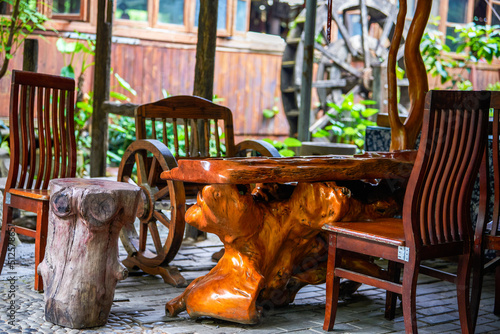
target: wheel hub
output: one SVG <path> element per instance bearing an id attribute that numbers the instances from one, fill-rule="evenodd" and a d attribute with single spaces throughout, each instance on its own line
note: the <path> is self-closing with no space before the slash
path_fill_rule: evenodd
<path id="1" fill-rule="evenodd" d="M 151 190 L 149 186 L 145 185 L 141 185 L 140 187 L 142 191 L 141 192 L 141 199 L 140 199 L 136 215 L 141 221 L 149 221 L 152 217 L 154 209 L 154 204 L 153 199 L 151 195 Z"/>

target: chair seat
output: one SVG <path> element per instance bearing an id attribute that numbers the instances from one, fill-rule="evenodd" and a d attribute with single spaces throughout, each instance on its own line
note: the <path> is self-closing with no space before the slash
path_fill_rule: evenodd
<path id="1" fill-rule="evenodd" d="M 50 192 L 49 190 L 29 189 L 22 189 L 12 188 L 8 190 L 8 194 L 9 193 L 13 195 L 36 200 L 43 201 L 49 201 L 50 199 Z"/>
<path id="2" fill-rule="evenodd" d="M 378 242 L 396 246 L 401 246 L 405 244 L 403 224 L 401 219 L 389 218 L 379 219 L 370 221 L 350 222 L 336 222 L 324 225 L 323 229 L 328 231 L 368 240 L 372 240 Z"/>

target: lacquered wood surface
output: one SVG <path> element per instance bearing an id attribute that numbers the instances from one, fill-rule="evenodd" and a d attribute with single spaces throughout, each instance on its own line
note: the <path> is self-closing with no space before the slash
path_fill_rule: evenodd
<path id="1" fill-rule="evenodd" d="M 35 235 L 35 271 L 44 256 L 48 216 L 48 203 L 49 197 L 48 184 L 51 179 L 63 177 L 74 177 L 76 173 L 76 143 L 74 127 L 75 81 L 69 78 L 38 73 L 14 70 L 12 74 L 11 91 L 11 100 L 9 112 L 10 142 L 10 166 L 5 188 L 5 193 L 3 207 L 2 231 L 0 243 L 0 273 L 2 270 L 8 243 L 8 236 L 7 231 L 12 227 L 12 212 L 14 208 L 37 213 L 37 221 L 36 232 L 18 228 L 15 229 L 19 234 Z M 39 291 L 43 289 L 41 276 L 35 273 L 35 290 Z"/>
<path id="2" fill-rule="evenodd" d="M 494 315 L 500 315 L 500 232 L 499 228 L 500 220 L 500 155 L 499 151 L 500 147 L 500 92 L 491 92 L 491 99 L 490 106 L 493 110 L 492 135 L 492 148 L 491 155 L 489 149 L 485 150 L 480 171 L 480 194 L 478 218 L 476 224 L 474 243 L 474 257 L 472 273 L 473 279 L 471 298 L 471 307 L 472 321 L 474 326 L 476 325 L 479 313 L 484 273 L 489 271 L 495 268 L 495 297 L 493 311 Z M 496 258 L 487 260 L 486 254 L 495 254 L 491 251 L 496 251 Z M 490 184 L 493 180 L 493 193 L 490 193 Z M 492 217 L 488 216 L 490 211 L 492 211 Z M 493 211 L 490 207 L 493 202 Z M 493 169 L 493 173 L 489 172 Z"/>
<path id="3" fill-rule="evenodd" d="M 394 216 L 396 206 L 394 199 L 380 196 L 376 201 L 368 203 L 355 199 L 350 190 L 333 182 L 317 182 L 313 183 L 300 183 L 293 187 L 270 185 L 260 185 L 253 189 L 248 186 L 229 184 L 217 184 L 205 186 L 198 196 L 197 203 L 186 212 L 186 222 L 201 230 L 218 235 L 224 244 L 225 253 L 214 268 L 206 275 L 195 279 L 181 295 L 167 302 L 166 309 L 171 316 L 186 310 L 192 317 L 207 316 L 242 323 L 257 323 L 262 315 L 262 306 L 275 307 L 285 305 L 293 301 L 298 290 L 308 284 L 319 284 L 325 281 L 326 243 L 321 227 L 326 224 L 342 220 L 364 220 Z M 349 259 L 345 265 L 380 276 L 380 268 L 365 257 Z"/>
<path id="4" fill-rule="evenodd" d="M 384 289 L 390 292 L 386 305 L 394 305 L 395 299 L 394 293 L 402 294 L 403 313 L 406 333 L 417 333 L 416 298 L 417 275 L 421 273 L 456 283 L 458 312 L 462 333 L 473 333 L 469 304 L 469 287 L 472 245 L 472 226 L 470 215 L 472 188 L 476 179 L 488 136 L 488 116 L 490 101 L 490 92 L 432 91 L 426 95 L 422 133 L 417 157 L 405 191 L 402 219 L 399 226 L 394 219 L 391 224 L 377 220 L 370 222 L 355 220 L 348 222 L 333 222 L 322 227 L 330 232 L 327 283 L 327 294 L 324 330 L 332 330 L 334 325 L 341 277 Z M 380 257 L 392 263 L 399 262 L 403 268 L 403 276 L 400 282 L 398 269 L 386 279 L 346 268 L 342 260 L 354 253 Z M 427 267 L 419 271 L 423 260 L 440 258 L 453 255 L 459 259 L 456 273 L 447 273 Z M 385 314 L 393 318 L 394 310 Z"/>
<path id="5" fill-rule="evenodd" d="M 162 172 L 161 178 L 166 179 L 181 180 L 187 182 L 218 184 L 284 183 L 291 182 L 309 182 L 341 180 L 377 179 L 406 178 L 410 175 L 416 151 L 404 151 L 392 153 L 374 153 L 358 156 L 327 156 L 295 157 L 291 158 L 281 157 L 229 158 L 194 160 L 182 160 L 178 162 L 178 167 L 171 170 Z"/>

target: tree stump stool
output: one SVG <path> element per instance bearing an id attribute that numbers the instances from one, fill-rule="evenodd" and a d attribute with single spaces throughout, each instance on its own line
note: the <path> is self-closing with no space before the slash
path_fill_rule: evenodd
<path id="1" fill-rule="evenodd" d="M 38 268 L 44 282 L 45 316 L 46 320 L 62 326 L 74 328 L 84 328 L 104 325 L 107 321 L 113 299 L 117 281 L 125 279 L 129 272 L 121 264 L 118 257 L 118 243 L 119 233 L 123 225 L 134 220 L 138 203 L 140 188 L 126 183 L 96 179 L 82 179 L 68 178 L 49 181 L 51 191 L 48 234 L 45 258 Z"/>

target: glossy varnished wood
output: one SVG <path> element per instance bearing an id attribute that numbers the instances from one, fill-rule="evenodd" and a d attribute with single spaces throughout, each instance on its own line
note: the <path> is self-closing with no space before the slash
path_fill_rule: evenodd
<path id="1" fill-rule="evenodd" d="M 371 203 L 362 202 L 353 197 L 348 188 L 339 186 L 334 182 L 315 182 L 311 183 L 299 183 L 295 186 L 271 184 L 261 184 L 252 189 L 250 185 L 222 184 L 206 185 L 198 195 L 197 203 L 186 212 L 186 222 L 202 230 L 218 235 L 225 247 L 225 253 L 214 268 L 208 274 L 194 280 L 181 295 L 167 302 L 166 307 L 167 314 L 175 315 L 186 309 L 191 317 L 207 316 L 242 323 L 257 323 L 262 315 L 262 307 L 277 307 L 285 305 L 293 301 L 297 292 L 306 284 L 319 284 L 325 281 L 326 247 L 324 234 L 321 227 L 334 221 L 357 219 L 364 220 L 393 216 L 395 202 L 389 198 L 381 198 Z M 379 268 L 365 257 L 350 257 L 347 261 L 348 268 L 357 268 L 368 273 L 380 275 Z"/>
<path id="2" fill-rule="evenodd" d="M 74 125 L 75 83 L 73 79 L 49 75 L 14 70 L 12 75 L 10 112 L 9 116 L 10 136 L 10 166 L 4 193 L 0 264 L 0 272 L 3 267 L 8 244 L 8 231 L 11 227 L 19 233 L 35 237 L 35 271 L 44 256 L 47 230 L 49 192 L 47 188 L 51 179 L 63 177 L 74 177 L 76 173 L 76 146 Z M 21 227 L 12 227 L 12 212 L 13 208 L 35 212 L 37 216 L 36 232 Z M 43 289 L 41 277 L 35 272 L 35 291 Z"/>
<path id="3" fill-rule="evenodd" d="M 476 224 L 474 243 L 473 280 L 471 296 L 471 311 L 473 324 L 476 325 L 480 307 L 483 278 L 484 273 L 490 270 L 495 270 L 495 297 L 493 311 L 494 315 L 500 315 L 500 232 L 499 228 L 500 218 L 500 155 L 499 151 L 500 147 L 499 139 L 500 131 L 500 92 L 491 92 L 491 107 L 493 111 L 492 126 L 492 153 L 490 158 L 490 151 L 486 148 L 481 166 L 480 173 L 480 196 L 478 218 Z M 485 255 L 486 250 L 493 251 L 495 255 L 492 260 L 487 261 Z M 490 193 L 491 176 L 493 179 L 493 194 Z M 488 214 L 492 210 L 492 217 Z M 493 202 L 493 211 L 490 207 Z"/>
<path id="4" fill-rule="evenodd" d="M 271 145 L 261 140 L 246 140 L 236 145 L 234 139 L 232 112 L 228 108 L 197 96 L 179 95 L 139 106 L 135 114 L 138 140 L 131 144 L 123 155 L 118 174 L 118 181 L 131 182 L 140 186 L 143 191 L 143 197 L 138 212 L 138 217 L 141 222 L 138 233 L 130 223 L 123 228 L 121 238 L 129 255 L 124 262 L 129 268 L 138 267 L 145 272 L 152 274 L 160 274 L 166 282 L 178 286 L 184 286 L 186 282 L 176 269 L 168 266 L 178 250 L 184 237 L 184 215 L 188 198 L 191 204 L 196 201 L 196 194 L 202 186 L 161 179 L 159 174 L 177 167 L 177 162 L 192 159 L 196 160 L 211 157 L 234 156 L 239 153 L 244 155 L 249 151 L 254 151 L 264 155 L 279 156 L 278 151 Z M 162 240 L 159 235 L 157 223 L 169 230 L 168 237 Z M 145 246 L 149 235 L 153 240 L 155 249 L 151 251 Z M 165 215 L 156 206 L 168 206 L 170 216 Z"/>
<path id="5" fill-rule="evenodd" d="M 208 183 L 248 184 L 253 183 L 313 182 L 329 180 L 346 180 L 388 178 L 408 178 L 411 172 L 415 151 L 374 154 L 356 157 L 348 156 L 296 157 L 289 158 L 281 157 L 229 158 L 220 159 L 180 160 L 177 168 L 162 172 L 161 177 L 165 179 L 183 180 L 187 182 Z"/>
<path id="6" fill-rule="evenodd" d="M 326 307 L 324 329 L 332 331 L 335 319 L 340 278 L 345 278 L 385 289 L 393 293 L 402 294 L 402 301 L 406 333 L 417 333 L 416 304 L 416 286 L 421 260 L 448 256 L 458 256 L 459 262 L 456 275 L 423 267 L 419 272 L 456 283 L 457 289 L 457 301 L 462 333 L 473 333 L 469 304 L 469 275 L 471 266 L 472 236 L 472 224 L 470 220 L 470 201 L 473 184 L 476 178 L 487 137 L 487 124 L 490 94 L 486 92 L 431 91 L 427 94 L 421 140 L 415 163 L 405 193 L 402 219 L 398 226 L 395 220 L 391 220 L 392 226 L 378 226 L 378 221 L 369 222 L 357 221 L 326 224 L 323 228 L 330 232 Z M 369 276 L 364 272 L 352 271 L 342 263 L 345 251 L 387 258 L 393 269 L 388 280 Z M 393 270 L 395 261 L 403 266 L 403 279 L 399 282 L 399 274 Z M 400 256 L 398 246 L 407 247 L 408 257 Z M 394 305 L 395 294 L 388 294 L 387 307 Z M 393 310 L 385 314 L 393 318 Z"/>

